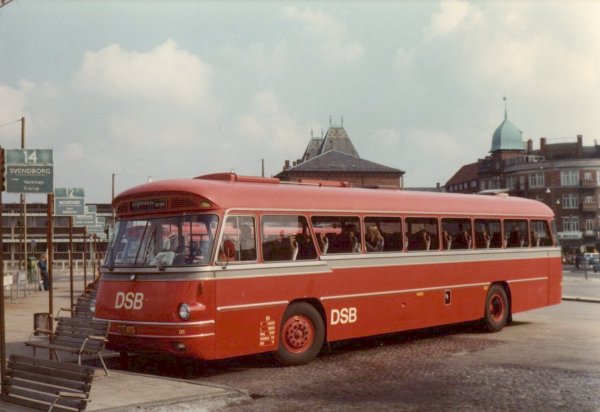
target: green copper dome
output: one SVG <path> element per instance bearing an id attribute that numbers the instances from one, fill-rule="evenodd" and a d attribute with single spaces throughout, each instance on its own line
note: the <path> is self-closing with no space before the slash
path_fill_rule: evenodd
<path id="1" fill-rule="evenodd" d="M 522 151 L 526 149 L 522 139 L 522 133 L 513 123 L 508 120 L 506 112 L 505 113 L 505 117 L 503 122 L 498 127 L 493 134 L 492 145 L 490 152 L 494 152 L 502 150 L 517 150 Z"/>

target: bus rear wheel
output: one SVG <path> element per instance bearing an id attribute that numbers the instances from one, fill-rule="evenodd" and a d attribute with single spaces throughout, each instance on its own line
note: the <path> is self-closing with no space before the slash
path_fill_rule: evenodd
<path id="1" fill-rule="evenodd" d="M 497 332 L 503 329 L 506 324 L 509 317 L 510 310 L 506 292 L 504 288 L 501 285 L 495 284 L 489 288 L 486 298 L 484 315 L 485 327 L 491 332 Z"/>
<path id="2" fill-rule="evenodd" d="M 278 348 L 274 355 L 277 360 L 282 364 L 286 366 L 290 366 L 301 365 L 309 362 L 315 358 L 319 353 L 324 341 L 324 325 L 323 320 L 319 312 L 311 305 L 305 302 L 294 303 L 287 308 L 282 319 Z"/>

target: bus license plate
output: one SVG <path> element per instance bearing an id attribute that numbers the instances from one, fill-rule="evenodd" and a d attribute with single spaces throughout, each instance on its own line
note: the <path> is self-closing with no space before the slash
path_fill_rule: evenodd
<path id="1" fill-rule="evenodd" d="M 131 335 L 135 334 L 135 328 L 134 326 L 126 325 L 116 325 L 117 330 L 121 333 L 124 334 Z"/>

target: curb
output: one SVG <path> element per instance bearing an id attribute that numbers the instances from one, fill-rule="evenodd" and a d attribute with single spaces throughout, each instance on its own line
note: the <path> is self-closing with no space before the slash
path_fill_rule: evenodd
<path id="1" fill-rule="evenodd" d="M 221 393 L 213 393 L 183 396 L 138 403 L 129 404 L 95 410 L 95 412 L 119 412 L 150 411 L 165 412 L 165 407 L 173 407 L 182 406 L 172 410 L 196 410 L 200 407 L 206 411 L 215 408 L 221 408 L 227 405 L 252 400 L 250 394 L 245 390 L 233 388 L 228 386 L 170 377 L 164 377 L 150 376 L 158 380 L 166 380 L 205 387 L 220 389 Z M 143 376 L 149 376 L 141 373 L 128 371 L 119 371 L 122 375 Z M 190 406 L 195 406 L 193 409 L 185 408 Z"/>
<path id="2" fill-rule="evenodd" d="M 575 301 L 579 302 L 596 303 L 600 303 L 600 299 L 598 298 L 584 297 L 562 296 L 562 300 L 565 301 Z"/>
<path id="3" fill-rule="evenodd" d="M 102 409 L 94 412 L 126 412 L 149 411 L 164 412 L 170 410 L 165 408 L 173 407 L 172 411 L 194 411 L 198 410 L 207 411 L 219 409 L 231 404 L 238 404 L 247 401 L 253 400 L 249 395 L 238 390 L 233 390 L 220 394 L 204 395 L 182 397 L 150 402 L 118 406 L 118 407 Z"/>

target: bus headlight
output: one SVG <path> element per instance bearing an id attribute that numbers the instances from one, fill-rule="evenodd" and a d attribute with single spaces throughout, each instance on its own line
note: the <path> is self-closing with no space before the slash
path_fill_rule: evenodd
<path id="1" fill-rule="evenodd" d="M 90 310 L 92 314 L 95 314 L 96 306 L 96 300 L 94 299 L 93 298 L 90 302 Z"/>
<path id="2" fill-rule="evenodd" d="M 182 303 L 179 307 L 178 313 L 181 319 L 184 320 L 189 320 L 191 316 L 191 311 L 190 307 L 186 303 Z"/>

